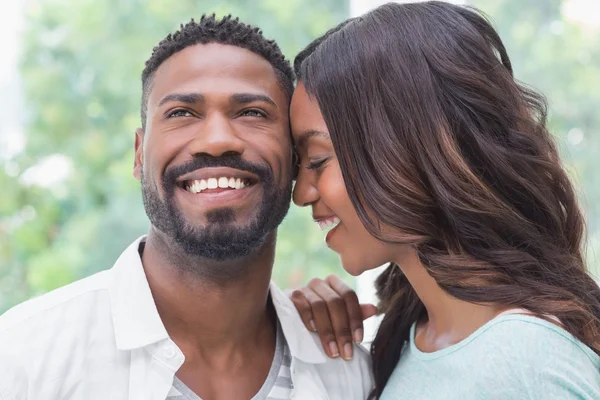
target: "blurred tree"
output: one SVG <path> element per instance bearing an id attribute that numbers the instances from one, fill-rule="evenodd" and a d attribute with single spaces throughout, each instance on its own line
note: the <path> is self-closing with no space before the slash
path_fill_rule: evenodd
<path id="1" fill-rule="evenodd" d="M 110 0 L 99 1 L 33 0 L 28 5 L 21 71 L 26 101 L 24 112 L 28 142 L 25 151 L 12 161 L 19 171 L 26 171 L 49 156 L 61 153 L 72 167 L 67 179 L 51 186 L 30 172 L 17 177 L 0 171 L 0 185 L 4 189 L 0 202 L 0 312 L 20 301 L 112 266 L 121 251 L 134 239 L 147 231 L 148 224 L 141 201 L 139 183 L 132 178 L 134 129 L 140 125 L 141 71 L 154 46 L 167 34 L 193 17 L 197 19 L 204 13 L 229 14 L 261 27 L 267 37 L 276 39 L 290 59 L 315 37 L 346 17 L 348 12 L 345 0 L 228 1 Z M 279 234 L 279 246 L 274 277 L 282 287 L 297 286 L 308 278 L 340 271 L 336 255 L 325 248 L 322 238 L 306 212 L 293 207 Z"/>

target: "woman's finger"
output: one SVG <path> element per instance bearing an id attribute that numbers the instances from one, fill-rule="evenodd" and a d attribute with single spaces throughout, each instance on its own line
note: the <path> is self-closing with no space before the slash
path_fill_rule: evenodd
<path id="1" fill-rule="evenodd" d="M 361 304 L 360 306 L 361 310 L 361 314 L 363 321 L 367 319 L 376 315 L 377 315 L 378 311 L 377 307 L 375 305 L 371 304 Z"/>
<path id="2" fill-rule="evenodd" d="M 307 329 L 313 332 L 316 332 L 315 324 L 313 319 L 312 308 L 305 296 L 302 290 L 298 289 L 292 292 L 290 298 L 298 311 L 301 318 Z"/>
<path id="3" fill-rule="evenodd" d="M 329 357 L 336 358 L 340 356 L 339 348 L 337 344 L 331 317 L 325 300 L 314 290 L 314 286 L 318 285 L 316 279 L 310 282 L 309 286 L 301 289 L 306 299 L 311 306 L 312 316 L 318 334 L 319 334 L 324 350 Z M 325 285 L 323 281 L 319 280 Z"/>
<path id="4" fill-rule="evenodd" d="M 332 353 L 336 347 L 339 354 L 345 359 L 351 359 L 353 355 L 353 340 L 345 299 L 331 287 L 327 281 L 320 280 L 312 283 L 311 287 L 318 296 L 324 300 L 330 317 L 330 321 L 333 331 L 331 334 L 325 335 L 317 325 L 320 335 L 325 336 Z"/>
<path id="5" fill-rule="evenodd" d="M 363 317 L 358 298 L 354 290 L 347 285 L 338 277 L 334 275 L 330 275 L 324 280 L 343 300 L 345 304 L 346 313 L 348 320 L 348 327 L 338 327 L 340 330 L 345 332 L 345 329 L 350 329 L 352 340 L 356 343 L 362 342 L 364 336 Z M 336 325 L 334 321 L 334 328 Z"/>

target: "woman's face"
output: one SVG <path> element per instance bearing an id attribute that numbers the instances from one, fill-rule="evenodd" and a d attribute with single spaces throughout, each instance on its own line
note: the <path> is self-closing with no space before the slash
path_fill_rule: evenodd
<path id="1" fill-rule="evenodd" d="M 340 255 L 342 264 L 345 270 L 355 276 L 393 260 L 392 246 L 375 239 L 366 229 L 359 218 L 352 204 L 346 189 L 338 161 L 324 120 L 316 100 L 308 95 L 301 81 L 297 87 L 292 98 L 290 116 L 293 137 L 299 158 L 300 167 L 293 195 L 294 203 L 299 206 L 311 206 L 314 221 L 324 230 L 328 230 L 326 238 L 327 245 Z"/>

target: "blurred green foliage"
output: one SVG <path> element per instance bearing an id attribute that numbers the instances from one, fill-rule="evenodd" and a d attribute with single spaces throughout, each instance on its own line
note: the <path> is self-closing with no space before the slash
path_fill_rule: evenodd
<path id="1" fill-rule="evenodd" d="M 139 126 L 140 74 L 153 46 L 180 24 L 205 13 L 232 14 L 247 22 L 260 26 L 267 37 L 276 39 L 288 57 L 292 58 L 303 46 L 348 15 L 347 0 L 226 0 L 181 1 L 157 0 L 31 0 L 27 7 L 24 49 L 20 68 L 25 96 L 23 115 L 26 124 L 27 144 L 25 150 L 8 162 L 0 172 L 0 312 L 19 302 L 111 266 L 124 248 L 147 230 L 148 223 L 142 206 L 139 184 L 132 176 L 134 129 Z M 591 245 L 600 250 L 600 175 L 594 173 L 595 157 L 600 154 L 600 114 L 596 110 L 600 102 L 600 33 L 565 20 L 561 15 L 561 0 L 473 0 L 473 4 L 487 12 L 494 20 L 513 60 L 517 76 L 546 94 L 551 103 L 550 130 L 558 136 L 566 160 L 585 193 L 582 198 L 587 209 Z M 280 230 L 274 278 L 282 287 L 295 287 L 313 277 L 342 272 L 336 255 L 325 247 L 322 234 L 310 219 L 310 210 L 293 207 Z M 68 178 L 55 185 L 23 184 L 25 171 L 54 154 L 63 154 L 73 167 Z M 589 264 L 598 271 L 598 262 L 592 257 Z"/>

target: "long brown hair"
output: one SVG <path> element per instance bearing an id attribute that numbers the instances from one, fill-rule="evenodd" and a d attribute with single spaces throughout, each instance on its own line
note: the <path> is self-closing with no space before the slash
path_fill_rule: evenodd
<path id="1" fill-rule="evenodd" d="M 316 98 L 326 121 L 350 198 L 368 232 L 384 242 L 412 244 L 424 266 L 446 292 L 464 301 L 524 308 L 541 317 L 552 315 L 559 318 L 565 329 L 600 355 L 600 289 L 586 271 L 582 253 L 584 221 L 571 183 L 562 166 L 554 141 L 546 128 L 546 106 L 544 98 L 516 82 L 507 52 L 497 33 L 481 14 L 470 8 L 435 1 L 415 4 L 386 4 L 332 32 L 296 65 L 298 74 L 310 94 Z M 376 282 L 385 315 L 371 350 L 376 384 L 374 396 L 380 396 L 401 354 L 412 324 L 425 315 L 425 308 L 399 267 L 391 265 Z M 382 234 L 378 222 L 394 228 L 394 234 Z"/>

